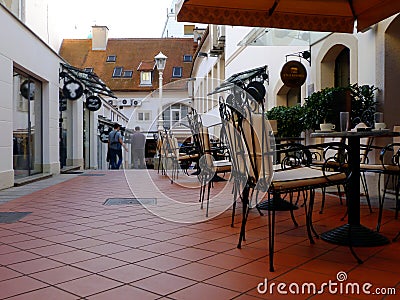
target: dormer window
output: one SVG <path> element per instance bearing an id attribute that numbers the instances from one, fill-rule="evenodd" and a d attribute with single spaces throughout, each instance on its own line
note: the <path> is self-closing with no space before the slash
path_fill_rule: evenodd
<path id="1" fill-rule="evenodd" d="M 112 77 L 120 77 L 122 76 L 123 68 L 121 67 L 115 67 L 113 72 Z"/>
<path id="2" fill-rule="evenodd" d="M 192 55 L 189 55 L 187 54 L 183 56 L 183 62 L 192 62 Z"/>
<path id="3" fill-rule="evenodd" d="M 173 67 L 172 76 L 174 78 L 181 78 L 182 76 L 182 67 Z"/>
<path id="4" fill-rule="evenodd" d="M 151 72 L 147 71 L 142 71 L 140 77 L 141 81 L 140 79 L 140 85 L 143 85 L 148 86 L 152 85 L 152 79 Z"/>
<path id="5" fill-rule="evenodd" d="M 107 58 L 106 62 L 116 62 L 116 55 L 111 55 L 107 56 Z"/>

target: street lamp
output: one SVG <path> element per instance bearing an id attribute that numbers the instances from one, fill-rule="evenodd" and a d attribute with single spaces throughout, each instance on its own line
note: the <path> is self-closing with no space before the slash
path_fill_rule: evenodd
<path id="1" fill-rule="evenodd" d="M 162 94 L 163 76 L 163 72 L 165 68 L 167 57 L 161 51 L 153 58 L 155 59 L 157 68 L 159 72 L 159 97 L 162 98 Z"/>
<path id="2" fill-rule="evenodd" d="M 154 57 L 156 64 L 157 68 L 159 72 L 159 98 L 162 99 L 163 79 L 163 72 L 165 68 L 167 57 L 161 51 Z M 163 126 L 163 122 L 162 113 L 160 110 L 162 110 L 162 102 L 160 102 L 158 110 L 158 131 L 162 131 Z"/>

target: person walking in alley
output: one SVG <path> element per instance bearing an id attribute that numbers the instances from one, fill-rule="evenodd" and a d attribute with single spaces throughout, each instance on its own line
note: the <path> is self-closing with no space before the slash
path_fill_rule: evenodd
<path id="1" fill-rule="evenodd" d="M 141 132 L 140 131 L 140 127 L 136 125 L 135 130 L 135 131 L 132 136 L 132 145 L 133 161 L 133 165 L 134 169 L 144 169 L 146 168 L 145 159 L 145 150 L 146 136 Z"/>
<path id="2" fill-rule="evenodd" d="M 111 169 L 119 169 L 122 163 L 122 148 L 123 146 L 126 151 L 128 151 L 128 147 L 124 144 L 120 130 L 120 126 L 117 122 L 113 126 L 113 131 L 110 132 L 108 141 L 109 147 L 110 161 Z M 117 155 L 118 157 L 118 162 L 117 159 Z"/>

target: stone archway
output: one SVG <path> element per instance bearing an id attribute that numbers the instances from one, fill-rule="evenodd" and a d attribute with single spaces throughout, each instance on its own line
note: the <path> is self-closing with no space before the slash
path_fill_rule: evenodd
<path id="1" fill-rule="evenodd" d="M 346 73 L 347 78 L 350 78 L 350 62 L 348 59 L 348 65 L 344 67 L 343 63 L 338 62 L 338 57 L 342 57 L 346 52 L 349 53 L 349 48 L 348 48 L 342 44 L 336 44 L 329 49 L 325 54 L 321 62 L 321 88 L 331 87 L 335 87 L 337 84 L 337 76 L 338 78 L 337 72 L 338 72 L 337 68 L 338 64 L 340 64 L 342 68 L 342 72 L 344 68 Z M 343 74 L 340 76 L 344 76 Z"/>
<path id="2" fill-rule="evenodd" d="M 301 87 L 297 88 L 292 88 L 285 85 L 282 85 L 276 94 L 276 106 L 285 106 L 289 107 L 301 103 Z"/>

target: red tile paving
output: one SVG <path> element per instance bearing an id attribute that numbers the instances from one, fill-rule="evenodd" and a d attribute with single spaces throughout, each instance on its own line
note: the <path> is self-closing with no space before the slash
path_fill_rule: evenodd
<path id="1" fill-rule="evenodd" d="M 322 295 L 280 295 L 275 289 L 274 294 L 260 294 L 256 287 L 267 278 L 270 284 L 310 282 L 320 284 L 331 281 L 338 282 L 336 277 L 340 270 L 347 273 L 347 282 L 354 283 L 371 282 L 372 289 L 397 287 L 397 298 L 400 293 L 400 241 L 380 247 L 354 249 L 364 262 L 361 266 L 357 263 L 347 247 L 332 245 L 317 239 L 315 245 L 310 245 L 306 235 L 304 209 L 300 208 L 295 214 L 299 227 L 295 228 L 288 212 L 277 212 L 275 255 L 275 272 L 271 273 L 268 266 L 268 240 L 267 217 L 259 215 L 255 209 L 250 211 L 245 241 L 240 249 L 236 248 L 241 217 L 241 204 L 237 210 L 234 228 L 230 227 L 231 209 L 218 211 L 231 201 L 229 183 L 219 182 L 214 184 L 212 195 L 221 199 L 210 202 L 210 218 L 205 219 L 205 211 L 200 209 L 198 201 L 198 190 L 178 183 L 171 184 L 168 179 L 155 171 L 149 170 L 127 175 L 135 197 L 157 197 L 157 205 L 148 209 L 140 205 L 104 206 L 106 198 L 133 198 L 123 171 L 101 171 L 106 176 L 74 176 L 64 182 L 15 199 L 1 205 L 0 211 L 28 211 L 32 213 L 16 223 L 0 225 L 0 299 L 162 299 L 274 299 L 288 297 L 295 299 L 396 299 L 396 296 L 367 295 L 363 294 L 331 294 L 327 291 Z M 328 195 L 324 213 L 319 215 L 320 195 L 318 195 L 314 216 L 315 229 L 319 232 L 338 226 L 346 209 L 335 196 Z M 389 210 L 384 213 L 381 233 L 392 239 L 400 229 L 400 220 L 395 220 L 393 211 Z M 361 212 L 362 223 L 373 228 L 376 223 L 377 209 L 371 214 L 363 207 Z M 161 197 L 163 188 L 177 203 L 165 202 Z M 185 175 L 180 175 L 180 180 L 186 180 Z M 152 181 L 145 184 L 144 179 Z"/>

